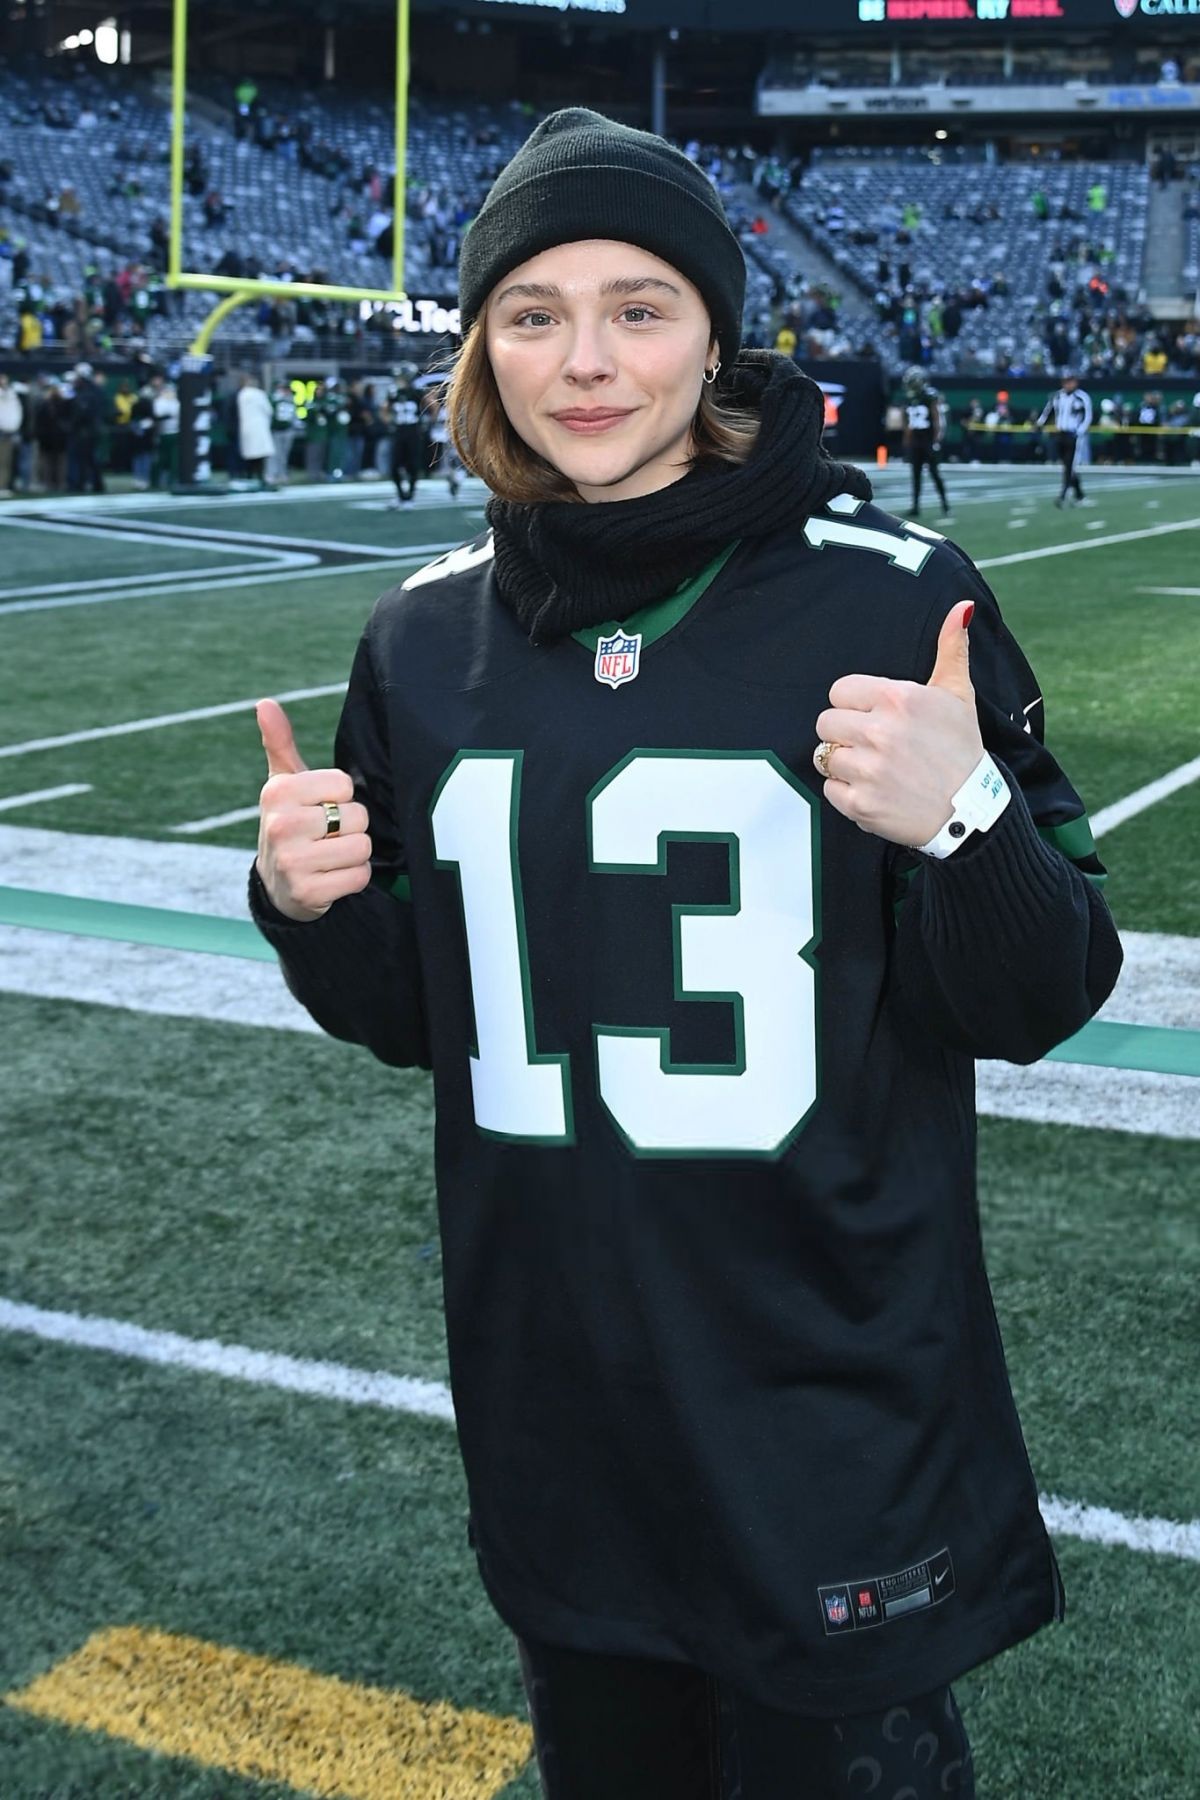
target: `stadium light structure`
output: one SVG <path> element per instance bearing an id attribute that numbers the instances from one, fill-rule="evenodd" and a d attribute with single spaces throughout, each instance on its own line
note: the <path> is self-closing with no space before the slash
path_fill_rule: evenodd
<path id="1" fill-rule="evenodd" d="M 192 350 L 204 353 L 216 328 L 231 310 L 246 301 L 261 297 L 318 297 L 331 300 L 395 302 L 407 298 L 403 287 L 408 78 L 409 74 L 409 0 L 396 0 L 395 133 L 392 288 L 386 289 L 233 277 L 183 270 L 182 261 L 184 150 L 186 111 L 188 0 L 173 0 L 172 95 L 170 161 L 170 213 L 167 286 L 225 296 L 203 325 Z"/>

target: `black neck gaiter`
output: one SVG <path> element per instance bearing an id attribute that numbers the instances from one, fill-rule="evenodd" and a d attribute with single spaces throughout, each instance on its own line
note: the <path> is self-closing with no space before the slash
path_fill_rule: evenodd
<path id="1" fill-rule="evenodd" d="M 527 505 L 491 498 L 485 513 L 494 534 L 496 576 L 501 600 L 511 608 L 534 644 L 543 644 L 594 624 L 624 617 L 644 605 L 667 596 L 706 566 L 731 539 L 761 537 L 796 526 L 840 492 L 870 499 L 871 483 L 859 469 L 832 461 L 821 446 L 825 399 L 819 387 L 780 352 L 746 349 L 735 366 L 730 384 L 732 403 L 761 415 L 761 430 L 750 458 L 740 466 L 709 457 L 673 484 L 641 498 L 599 503 L 555 502 Z"/>

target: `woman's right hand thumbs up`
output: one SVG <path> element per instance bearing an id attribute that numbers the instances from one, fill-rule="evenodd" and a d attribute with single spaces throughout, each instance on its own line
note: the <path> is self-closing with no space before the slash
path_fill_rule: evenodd
<path id="1" fill-rule="evenodd" d="M 362 891 L 369 884 L 371 848 L 366 807 L 354 801 L 350 774 L 337 769 L 309 770 L 299 755 L 287 715 L 276 701 L 267 698 L 257 703 L 257 717 L 269 773 L 260 795 L 260 822 L 257 867 L 269 897 L 276 909 L 295 921 L 311 921 L 323 915 L 338 898 Z M 336 808 L 337 831 L 332 830 L 329 806 Z"/>

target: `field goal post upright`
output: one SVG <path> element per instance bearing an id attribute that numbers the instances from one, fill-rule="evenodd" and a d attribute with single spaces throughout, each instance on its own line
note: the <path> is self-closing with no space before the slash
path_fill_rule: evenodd
<path id="1" fill-rule="evenodd" d="M 329 300 L 396 302 L 407 298 L 403 284 L 406 192 L 407 106 L 409 75 L 409 0 L 396 0 L 395 103 L 392 286 L 388 290 L 315 283 L 248 279 L 183 270 L 183 189 L 186 115 L 188 0 L 173 0 L 171 125 L 170 130 L 170 207 L 167 286 L 179 290 L 208 292 L 221 296 L 181 362 L 178 485 L 190 490 L 211 487 L 210 436 L 213 397 L 209 346 L 218 326 L 238 305 L 262 297 L 321 297 Z"/>

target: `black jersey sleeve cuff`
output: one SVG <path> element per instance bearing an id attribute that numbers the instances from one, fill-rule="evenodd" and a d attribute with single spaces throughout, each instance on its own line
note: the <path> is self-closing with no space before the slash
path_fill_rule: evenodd
<path id="1" fill-rule="evenodd" d="M 978 833 L 946 860 L 920 856 L 919 879 L 900 913 L 897 934 L 897 973 L 901 994 L 926 1025 L 947 1042 L 976 1056 L 1029 1064 L 1084 1026 L 1112 992 L 1122 961 L 1120 941 L 1106 903 L 1086 875 L 1042 839 L 1013 773 L 997 762 L 1011 789 L 1011 802 L 988 832 Z"/>
<path id="2" fill-rule="evenodd" d="M 377 885 L 335 901 L 328 911 L 313 921 L 293 921 L 272 905 L 255 863 L 249 872 L 249 913 L 265 939 L 277 951 L 286 986 L 320 1026 L 332 1036 L 367 1047 L 379 1060 L 398 1066 L 431 1066 L 412 908 Z"/>

